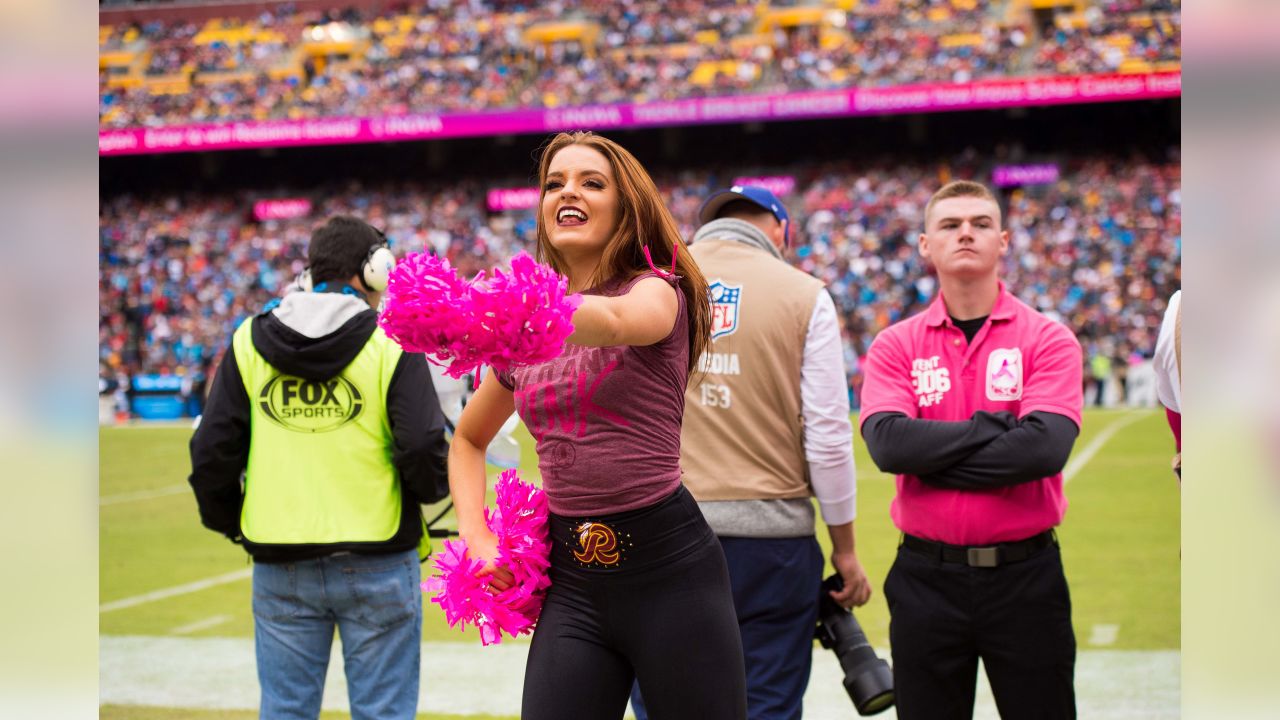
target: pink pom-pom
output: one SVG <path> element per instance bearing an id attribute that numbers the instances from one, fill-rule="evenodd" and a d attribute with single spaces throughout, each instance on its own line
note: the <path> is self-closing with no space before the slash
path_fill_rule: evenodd
<path id="1" fill-rule="evenodd" d="M 411 253 L 396 264 L 389 277 L 385 306 L 378 320 L 384 331 L 406 351 L 435 354 L 444 363 L 460 364 L 455 360 L 472 361 L 470 357 L 459 357 L 456 339 L 457 329 L 466 323 L 470 286 L 460 279 L 448 260 L 424 253 Z"/>
<path id="2" fill-rule="evenodd" d="M 498 371 L 545 362 L 558 356 L 573 330 L 572 315 L 582 301 L 581 295 L 567 293 L 567 280 L 550 268 L 540 264 L 522 251 L 512 258 L 510 273 L 495 270 L 491 279 L 478 278 L 473 288 L 471 309 L 477 332 L 472 334 L 477 341 L 483 343 L 482 354 L 486 363 Z"/>
<path id="3" fill-rule="evenodd" d="M 498 539 L 499 554 L 496 563 L 513 573 L 514 582 L 507 590 L 495 592 L 488 587 L 488 579 L 477 576 L 485 563 L 467 557 L 465 541 L 447 541 L 443 551 L 433 558 L 438 573 L 422 583 L 423 590 L 436 593 L 430 600 L 442 608 L 451 627 L 471 625 L 479 630 L 483 646 L 501 642 L 503 631 L 512 637 L 531 632 L 540 613 L 546 590 L 550 585 L 549 573 L 548 509 L 545 493 L 532 485 L 522 482 L 516 470 L 506 470 L 500 476 L 496 487 L 497 508 L 485 512 L 486 524 Z"/>
<path id="4" fill-rule="evenodd" d="M 431 353 L 450 377 L 458 378 L 485 363 L 500 372 L 557 358 L 573 328 L 571 317 L 581 301 L 581 296 L 567 294 L 567 280 L 522 252 L 513 257 L 509 274 L 497 269 L 488 280 L 483 272 L 471 282 L 462 281 L 447 261 L 421 253 L 410 254 L 393 268 L 387 292 L 387 302 L 379 321 L 385 332 L 407 351 Z"/>

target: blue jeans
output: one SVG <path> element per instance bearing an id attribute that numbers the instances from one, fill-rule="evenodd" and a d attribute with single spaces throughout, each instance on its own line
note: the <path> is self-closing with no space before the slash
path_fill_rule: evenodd
<path id="1" fill-rule="evenodd" d="M 375 555 L 344 554 L 290 563 L 253 565 L 253 605 L 258 676 L 261 689 L 260 719 L 264 720 L 318 718 L 335 626 L 340 633 L 352 720 L 384 720 L 414 718 L 418 702 L 422 608 L 419 561 L 416 550 Z"/>

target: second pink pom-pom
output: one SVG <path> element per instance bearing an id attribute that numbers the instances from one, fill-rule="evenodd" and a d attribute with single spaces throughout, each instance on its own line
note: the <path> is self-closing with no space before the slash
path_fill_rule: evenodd
<path id="1" fill-rule="evenodd" d="M 485 509 L 486 524 L 498 539 L 499 554 L 496 564 L 509 570 L 515 578 L 513 584 L 506 590 L 495 592 L 488 587 L 488 578 L 477 575 L 484 567 L 483 561 L 468 557 L 465 541 L 446 541 L 444 551 L 435 556 L 433 562 L 438 574 L 422 583 L 423 590 L 436 593 L 430 600 L 442 608 L 451 627 L 471 625 L 479 630 L 483 646 L 500 643 L 504 632 L 512 637 L 531 632 L 540 613 L 546 590 L 550 585 L 549 570 L 548 510 L 545 492 L 520 480 L 517 471 L 507 470 L 500 475 L 496 488 L 497 497 L 496 510 Z"/>

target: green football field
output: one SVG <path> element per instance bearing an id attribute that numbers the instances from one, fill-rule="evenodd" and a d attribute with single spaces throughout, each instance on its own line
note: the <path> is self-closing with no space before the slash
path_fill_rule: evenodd
<path id="1" fill-rule="evenodd" d="M 1172 442 L 1162 414 L 1152 411 L 1096 411 L 1088 412 L 1068 472 L 1067 494 L 1072 505 L 1059 532 L 1072 593 L 1074 620 L 1080 650 L 1177 650 L 1180 646 L 1180 491 L 1168 465 Z M 186 485 L 188 428 L 133 426 L 100 430 L 100 635 L 167 638 L 252 638 L 248 557 L 240 548 L 200 526 L 195 503 Z M 900 537 L 888 519 L 894 479 L 877 471 L 859 442 L 856 447 L 859 477 L 857 536 L 859 554 L 877 593 L 857 615 L 874 646 L 888 647 L 888 614 L 880 589 Z M 103 706 L 102 718 L 252 718 L 251 712 Z M 426 603 L 423 641 L 447 641 L 479 646 L 477 634 L 447 628 L 436 605 Z M 527 480 L 538 477 L 531 441 L 520 429 L 524 455 L 522 474 Z"/>

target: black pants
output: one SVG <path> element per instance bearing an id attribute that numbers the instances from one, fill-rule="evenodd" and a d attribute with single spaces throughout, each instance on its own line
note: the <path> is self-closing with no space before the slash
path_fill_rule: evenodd
<path id="1" fill-rule="evenodd" d="M 941 561 L 902 546 L 883 586 L 891 614 L 890 633 L 898 717 L 902 720 L 935 720 L 970 719 L 973 713 L 978 658 L 982 659 L 1002 720 L 1076 718 L 1073 683 L 1076 644 L 1071 623 L 1070 597 L 1056 541 L 1023 561 L 987 568 Z"/>
<path id="2" fill-rule="evenodd" d="M 615 720 L 623 717 L 633 680 L 638 680 L 653 720 L 741 720 L 747 716 L 743 654 L 723 551 L 691 496 L 682 486 L 673 495 L 651 507 L 615 515 L 586 518 L 551 517 L 552 581 L 531 645 L 526 671 L 521 720 Z"/>

